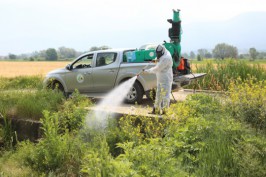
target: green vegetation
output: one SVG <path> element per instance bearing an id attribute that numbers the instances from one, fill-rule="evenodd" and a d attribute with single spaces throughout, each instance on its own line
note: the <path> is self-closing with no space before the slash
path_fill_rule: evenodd
<path id="1" fill-rule="evenodd" d="M 227 91 L 230 83 L 235 82 L 239 79 L 243 82 L 250 79 L 251 78 L 257 78 L 258 81 L 264 80 L 266 79 L 266 75 L 265 68 L 259 64 L 252 64 L 252 65 L 246 61 L 228 60 L 224 60 L 226 61 L 206 61 L 206 64 L 204 64 L 196 65 L 196 69 L 192 72 L 195 73 L 207 73 L 207 74 L 204 78 L 196 80 L 196 82 L 192 82 L 192 83 L 188 88 L 202 89 L 206 90 L 210 90 Z"/>
<path id="2" fill-rule="evenodd" d="M 191 94 L 185 101 L 172 104 L 164 117 L 125 116 L 118 119 L 109 119 L 107 127 L 100 129 L 88 124 L 87 120 L 95 117 L 88 116 L 86 107 L 93 105 L 76 91 L 71 98 L 66 100 L 63 95 L 57 92 L 39 89 L 32 91 L 3 91 L 0 97 L 0 110 L 5 120 L 4 125 L 0 126 L 0 176 L 100 176 L 104 177 L 115 176 L 126 177 L 131 176 L 138 177 L 143 176 L 184 177 L 188 176 L 195 177 L 201 176 L 208 177 L 222 177 L 226 176 L 243 177 L 257 177 L 266 176 L 266 112 L 266 92 L 265 73 L 259 65 L 249 66 L 245 62 L 239 63 L 231 60 L 215 64 L 211 62 L 205 66 L 211 78 L 220 81 L 211 83 L 215 80 L 208 79 L 208 83 L 213 89 L 226 90 L 226 95 Z M 8 118 L 10 110 L 19 110 L 19 114 L 31 109 L 36 110 L 40 106 L 39 102 L 46 105 L 33 114 L 41 119 L 43 136 L 37 142 L 23 141 L 15 143 L 16 134 L 13 130 Z M 19 109 L 19 105 L 30 105 Z M 28 100 L 34 100 L 36 107 Z M 30 117 L 31 113 L 26 113 L 25 117 Z M 223 76 L 229 80 L 222 80 Z"/>
<path id="3" fill-rule="evenodd" d="M 0 77 L 0 91 L 10 90 L 27 89 L 42 89 L 43 87 L 42 82 L 44 78 L 41 76 L 20 76 L 18 77 L 12 78 Z"/>
<path id="4" fill-rule="evenodd" d="M 45 55 L 45 59 L 49 61 L 54 61 L 58 59 L 58 56 L 56 50 L 54 48 L 50 48 L 46 50 Z"/>
<path id="5" fill-rule="evenodd" d="M 4 92 L 0 95 L 0 99 L 1 111 L 9 117 L 13 117 L 22 119 L 26 119 L 39 120 L 42 116 L 42 111 L 45 110 L 54 111 L 58 111 L 59 106 L 62 102 L 64 98 L 63 94 L 59 92 L 54 93 L 56 92 L 49 90 L 36 90 L 32 91 L 8 91 Z"/>
<path id="6" fill-rule="evenodd" d="M 118 122 L 110 120 L 107 128 L 98 130 L 90 127 L 85 127 L 80 131 L 81 125 L 76 127 L 75 125 L 70 129 L 61 124 L 60 117 L 63 110 L 57 113 L 50 113 L 46 110 L 42 119 L 44 136 L 39 142 L 35 144 L 28 141 L 20 142 L 16 147 L 16 151 L 3 151 L 4 155 L 0 159 L 0 169 L 3 175 L 22 176 L 27 176 L 31 174 L 39 175 L 62 176 L 172 176 L 252 176 L 265 176 L 266 136 L 260 131 L 265 131 L 265 127 L 258 130 L 248 126 L 250 122 L 238 121 L 233 115 L 229 106 L 234 96 L 229 98 L 226 102 L 219 97 L 203 94 L 193 94 L 186 101 L 177 103 L 171 106 L 165 119 L 143 117 L 129 116 L 121 118 Z M 71 103 L 75 104 L 78 102 L 83 105 L 81 97 Z M 7 171 L 14 167 L 16 174 L 12 171 Z M 84 124 L 84 120 L 75 119 L 81 122 Z M 19 171 L 20 168 L 25 169 L 23 172 Z M 237 113 L 240 110 L 232 110 Z"/>

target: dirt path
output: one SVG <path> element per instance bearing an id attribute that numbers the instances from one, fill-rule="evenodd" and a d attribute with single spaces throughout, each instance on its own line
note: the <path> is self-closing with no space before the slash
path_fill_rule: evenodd
<path id="1" fill-rule="evenodd" d="M 108 112 L 111 114 L 115 115 L 116 118 L 116 116 L 129 115 L 134 115 L 147 116 L 151 116 L 151 114 L 147 114 L 152 110 L 153 102 L 153 101 L 145 97 L 142 104 L 141 105 L 123 104 L 121 106 L 114 108 L 110 107 L 108 108 L 104 108 L 104 110 L 98 109 L 95 107 L 90 108 L 90 110 L 94 110 Z M 171 102 L 173 103 L 176 101 L 184 101 L 189 94 L 193 94 L 193 92 L 191 91 L 185 90 L 181 90 L 177 92 L 173 92 L 173 95 L 171 95 Z M 100 99 L 96 99 L 95 102 L 97 104 L 102 100 Z"/>

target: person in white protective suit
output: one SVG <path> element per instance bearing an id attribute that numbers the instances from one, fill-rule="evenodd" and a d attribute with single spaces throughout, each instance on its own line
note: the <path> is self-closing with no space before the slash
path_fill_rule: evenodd
<path id="1" fill-rule="evenodd" d="M 162 110 L 162 114 L 165 114 L 165 110 L 169 107 L 170 103 L 170 95 L 172 86 L 173 78 L 172 64 L 173 65 L 172 57 L 169 51 L 162 45 L 158 45 L 156 49 L 156 52 L 157 62 L 155 66 L 149 69 L 144 70 L 145 73 L 152 73 L 156 74 L 157 80 L 157 85 L 156 96 L 154 105 L 153 109 L 151 113 L 152 114 L 160 113 Z"/>

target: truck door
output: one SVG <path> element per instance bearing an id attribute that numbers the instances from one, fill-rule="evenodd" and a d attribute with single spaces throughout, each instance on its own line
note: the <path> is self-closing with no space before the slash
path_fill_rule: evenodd
<path id="1" fill-rule="evenodd" d="M 68 89 L 69 87 L 69 92 L 73 92 L 76 88 L 77 89 L 82 93 L 91 92 L 93 91 L 92 69 L 92 66 L 93 54 L 89 54 L 84 56 L 83 56 L 70 65 L 70 69 L 69 72 L 66 73 L 66 82 Z"/>
<path id="2" fill-rule="evenodd" d="M 94 88 L 95 92 L 108 92 L 114 87 L 117 74 L 119 69 L 119 65 L 117 61 L 116 63 L 117 57 L 117 53 L 113 52 L 102 52 L 104 53 L 99 53 L 97 54 L 95 66 L 93 70 L 93 78 Z"/>

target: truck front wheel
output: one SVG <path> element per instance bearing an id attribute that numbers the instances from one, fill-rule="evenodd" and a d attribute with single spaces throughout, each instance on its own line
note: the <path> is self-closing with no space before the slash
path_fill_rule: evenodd
<path id="1" fill-rule="evenodd" d="M 131 87 L 129 92 L 126 97 L 125 102 L 131 104 L 135 104 L 137 102 L 139 104 L 141 103 L 143 98 L 144 92 L 141 85 L 139 84 L 141 83 L 135 82 L 133 86 Z"/>
<path id="2" fill-rule="evenodd" d="M 63 85 L 59 82 L 57 81 L 55 81 L 51 83 L 49 87 L 50 88 L 53 90 L 59 91 L 63 93 L 63 95 L 67 97 L 67 94 L 65 93 Z"/>

